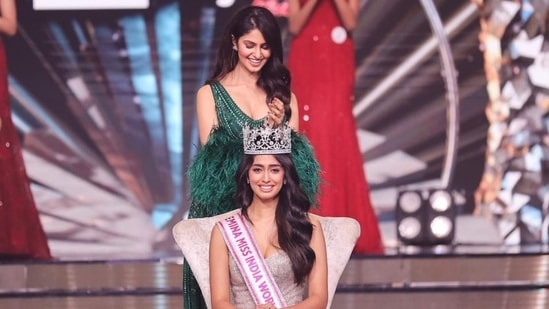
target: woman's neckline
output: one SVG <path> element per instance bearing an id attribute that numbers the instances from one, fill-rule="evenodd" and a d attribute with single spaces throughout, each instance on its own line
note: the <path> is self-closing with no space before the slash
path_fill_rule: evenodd
<path id="1" fill-rule="evenodd" d="M 226 94 L 232 104 L 237 109 L 240 114 L 246 117 L 250 120 L 254 122 L 260 122 L 265 120 L 267 116 L 263 116 L 262 118 L 256 119 L 253 118 L 242 110 L 240 106 L 238 105 L 229 92 L 225 87 L 220 81 L 216 81 L 215 83 L 219 86 L 220 90 Z"/>

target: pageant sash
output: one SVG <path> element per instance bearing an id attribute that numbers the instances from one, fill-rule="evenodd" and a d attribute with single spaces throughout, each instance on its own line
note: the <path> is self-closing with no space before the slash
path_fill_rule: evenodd
<path id="1" fill-rule="evenodd" d="M 264 259 L 260 253 L 257 245 L 247 224 L 245 223 L 242 215 L 239 213 L 217 222 L 231 254 L 236 262 L 256 305 L 271 303 L 278 308 L 286 307 L 283 297 Z"/>

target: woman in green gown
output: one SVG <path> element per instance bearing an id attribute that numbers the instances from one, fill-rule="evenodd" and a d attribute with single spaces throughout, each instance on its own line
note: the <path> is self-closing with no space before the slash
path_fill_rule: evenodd
<path id="1" fill-rule="evenodd" d="M 212 77 L 198 90 L 196 98 L 199 136 L 202 147 L 189 168 L 190 202 L 189 218 L 196 218 L 214 216 L 234 209 L 233 196 L 236 190 L 236 184 L 233 179 L 238 165 L 243 154 L 242 129 L 244 125 L 256 127 L 268 124 L 276 126 L 287 120 L 292 130 L 292 159 L 295 163 L 302 187 L 313 205 L 315 205 L 320 183 L 320 168 L 314 156 L 312 147 L 306 138 L 298 133 L 298 113 L 297 100 L 290 87 L 290 73 L 283 63 L 283 50 L 280 30 L 275 18 L 266 8 L 249 6 L 236 13 L 227 26 L 221 41 Z M 206 308 L 201 292 L 188 264 L 184 262 L 183 273 L 184 309 L 199 308 Z"/>

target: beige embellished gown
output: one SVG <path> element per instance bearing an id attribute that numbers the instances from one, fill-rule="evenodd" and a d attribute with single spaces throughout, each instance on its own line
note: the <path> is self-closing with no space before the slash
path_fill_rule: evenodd
<path id="1" fill-rule="evenodd" d="M 294 305 L 306 298 L 307 290 L 306 284 L 298 285 L 294 284 L 294 278 L 290 260 L 287 254 L 283 250 L 270 256 L 266 259 L 266 263 L 272 274 L 274 279 L 278 286 L 288 306 Z M 256 306 L 239 269 L 232 256 L 229 260 L 231 288 L 231 301 L 238 309 L 255 309 Z"/>

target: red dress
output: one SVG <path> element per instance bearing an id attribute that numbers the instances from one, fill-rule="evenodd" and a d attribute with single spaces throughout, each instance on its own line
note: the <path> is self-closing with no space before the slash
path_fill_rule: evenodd
<path id="1" fill-rule="evenodd" d="M 358 144 L 355 121 L 352 111 L 354 99 L 355 65 L 354 44 L 350 36 L 342 27 L 332 0 L 320 0 L 306 25 L 298 35 L 293 37 L 289 52 L 288 65 L 292 74 L 292 90 L 296 94 L 299 106 L 300 129 L 311 141 L 323 172 L 324 184 L 319 202 L 319 214 L 325 216 L 348 216 L 357 219 L 361 226 L 361 235 L 355 248 L 355 253 L 380 253 L 384 252 L 376 215 L 371 205 L 368 186 L 364 176 L 363 161 Z M 302 5 L 307 1 L 301 0 Z"/>
<path id="2" fill-rule="evenodd" d="M 0 37 L 0 116 L 1 120 L 0 135 L 0 260 L 6 258 L 16 258 L 47 259 L 51 258 L 46 236 L 42 227 L 29 185 L 29 181 L 26 172 L 22 156 L 20 141 L 15 128 L 11 119 L 7 78 L 6 54 Z"/>

